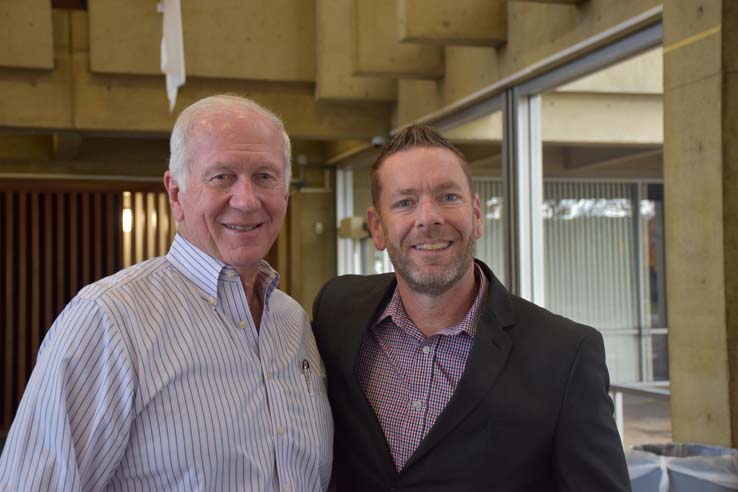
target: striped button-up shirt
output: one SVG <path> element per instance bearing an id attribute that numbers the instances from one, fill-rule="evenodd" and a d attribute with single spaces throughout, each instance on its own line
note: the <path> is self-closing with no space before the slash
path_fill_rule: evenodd
<path id="1" fill-rule="evenodd" d="M 479 286 L 473 305 L 459 324 L 444 329 L 430 337 L 426 337 L 407 315 L 397 288 L 385 309 L 363 340 L 356 369 L 358 378 L 383 430 L 397 470 L 402 469 L 450 400 L 463 373 L 473 343 L 482 304 L 486 298 L 489 282 L 479 267 L 475 265 L 475 273 Z"/>
<path id="2" fill-rule="evenodd" d="M 257 278 L 265 302 L 260 328 L 255 327 L 237 271 L 207 255 L 177 235 L 167 256 L 146 261 L 86 287 L 70 302 L 47 334 L 0 459 L 0 490 L 89 490 L 144 491 L 179 490 L 317 491 L 326 489 L 331 474 L 333 426 L 323 379 L 324 371 L 304 309 L 277 288 L 278 275 L 263 261 Z"/>

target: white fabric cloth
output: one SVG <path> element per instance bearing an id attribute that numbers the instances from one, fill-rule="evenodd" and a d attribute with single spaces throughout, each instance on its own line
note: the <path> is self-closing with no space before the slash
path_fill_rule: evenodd
<path id="1" fill-rule="evenodd" d="M 185 84 L 186 79 L 182 21 L 180 0 L 161 0 L 157 8 L 163 15 L 163 23 L 161 49 L 161 71 L 166 75 L 166 87 L 170 113 L 176 104 L 178 88 Z"/>
<path id="2" fill-rule="evenodd" d="M 688 444 L 674 444 L 664 446 L 663 455 L 639 449 L 632 449 L 626 453 L 626 457 L 630 478 L 634 480 L 660 469 L 659 492 L 668 492 L 670 485 L 669 471 L 672 471 L 733 490 L 738 490 L 738 454 L 725 454 L 708 456 L 701 454 L 696 456 L 694 451 L 703 446 Z"/>

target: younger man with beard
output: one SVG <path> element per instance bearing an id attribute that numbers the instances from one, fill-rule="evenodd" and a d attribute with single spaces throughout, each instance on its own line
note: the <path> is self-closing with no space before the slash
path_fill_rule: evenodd
<path id="1" fill-rule="evenodd" d="M 485 264 L 473 258 L 475 244 L 484 229 L 479 198 L 472 190 L 469 167 L 460 151 L 428 127 L 410 126 L 395 136 L 382 151 L 371 170 L 373 208 L 368 209 L 368 221 L 376 248 L 387 249 L 397 273 L 368 276 L 342 276 L 325 284 L 314 304 L 314 330 L 326 367 L 335 427 L 334 473 L 338 491 L 398 490 L 447 491 L 625 491 L 630 489 L 623 451 L 614 422 L 602 337 L 596 330 L 555 315 L 509 293 Z"/>

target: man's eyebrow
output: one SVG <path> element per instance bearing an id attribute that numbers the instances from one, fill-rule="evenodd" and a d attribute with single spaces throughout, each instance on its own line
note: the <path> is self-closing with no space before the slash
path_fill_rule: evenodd
<path id="1" fill-rule="evenodd" d="M 457 189 L 461 189 L 461 186 L 457 183 L 453 181 L 446 181 L 437 186 L 436 189 L 441 190 Z"/>
<path id="2" fill-rule="evenodd" d="M 453 181 L 446 181 L 441 183 L 434 188 L 435 191 L 442 191 L 458 189 L 462 188 L 459 184 Z M 403 188 L 393 192 L 393 196 L 411 195 L 417 193 L 417 188 Z"/>
<path id="3" fill-rule="evenodd" d="M 231 167 L 227 163 L 219 162 L 215 162 L 208 166 L 203 169 L 201 175 L 203 176 L 207 176 L 215 172 L 230 171 Z"/>

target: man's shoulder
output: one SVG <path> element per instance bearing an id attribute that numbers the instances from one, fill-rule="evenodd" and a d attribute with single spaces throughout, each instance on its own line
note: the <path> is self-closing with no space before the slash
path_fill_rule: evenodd
<path id="1" fill-rule="evenodd" d="M 269 309 L 273 312 L 294 315 L 302 315 L 306 317 L 305 311 L 298 301 L 283 291 L 275 288 L 268 299 Z"/>
<path id="2" fill-rule="evenodd" d="M 335 277 L 327 282 L 323 287 L 322 294 L 332 298 L 334 296 L 345 298 L 343 297 L 365 296 L 379 293 L 383 293 L 392 285 L 395 280 L 395 273 L 385 273 L 387 274 L 363 275 L 344 275 Z"/>
<path id="3" fill-rule="evenodd" d="M 86 286 L 79 291 L 75 298 L 93 300 L 103 298 L 109 296 L 113 296 L 117 293 L 124 290 L 130 290 L 136 293 L 136 286 L 142 282 L 150 282 L 170 266 L 165 257 L 156 257 L 136 264 L 121 270 L 111 275 L 98 280 Z"/>
<path id="4" fill-rule="evenodd" d="M 533 337 L 544 340 L 552 340 L 561 343 L 580 343 L 588 338 L 601 336 L 599 332 L 594 328 L 553 312 L 515 295 L 511 295 L 512 307 L 515 318 L 517 331 L 526 333 Z"/>

